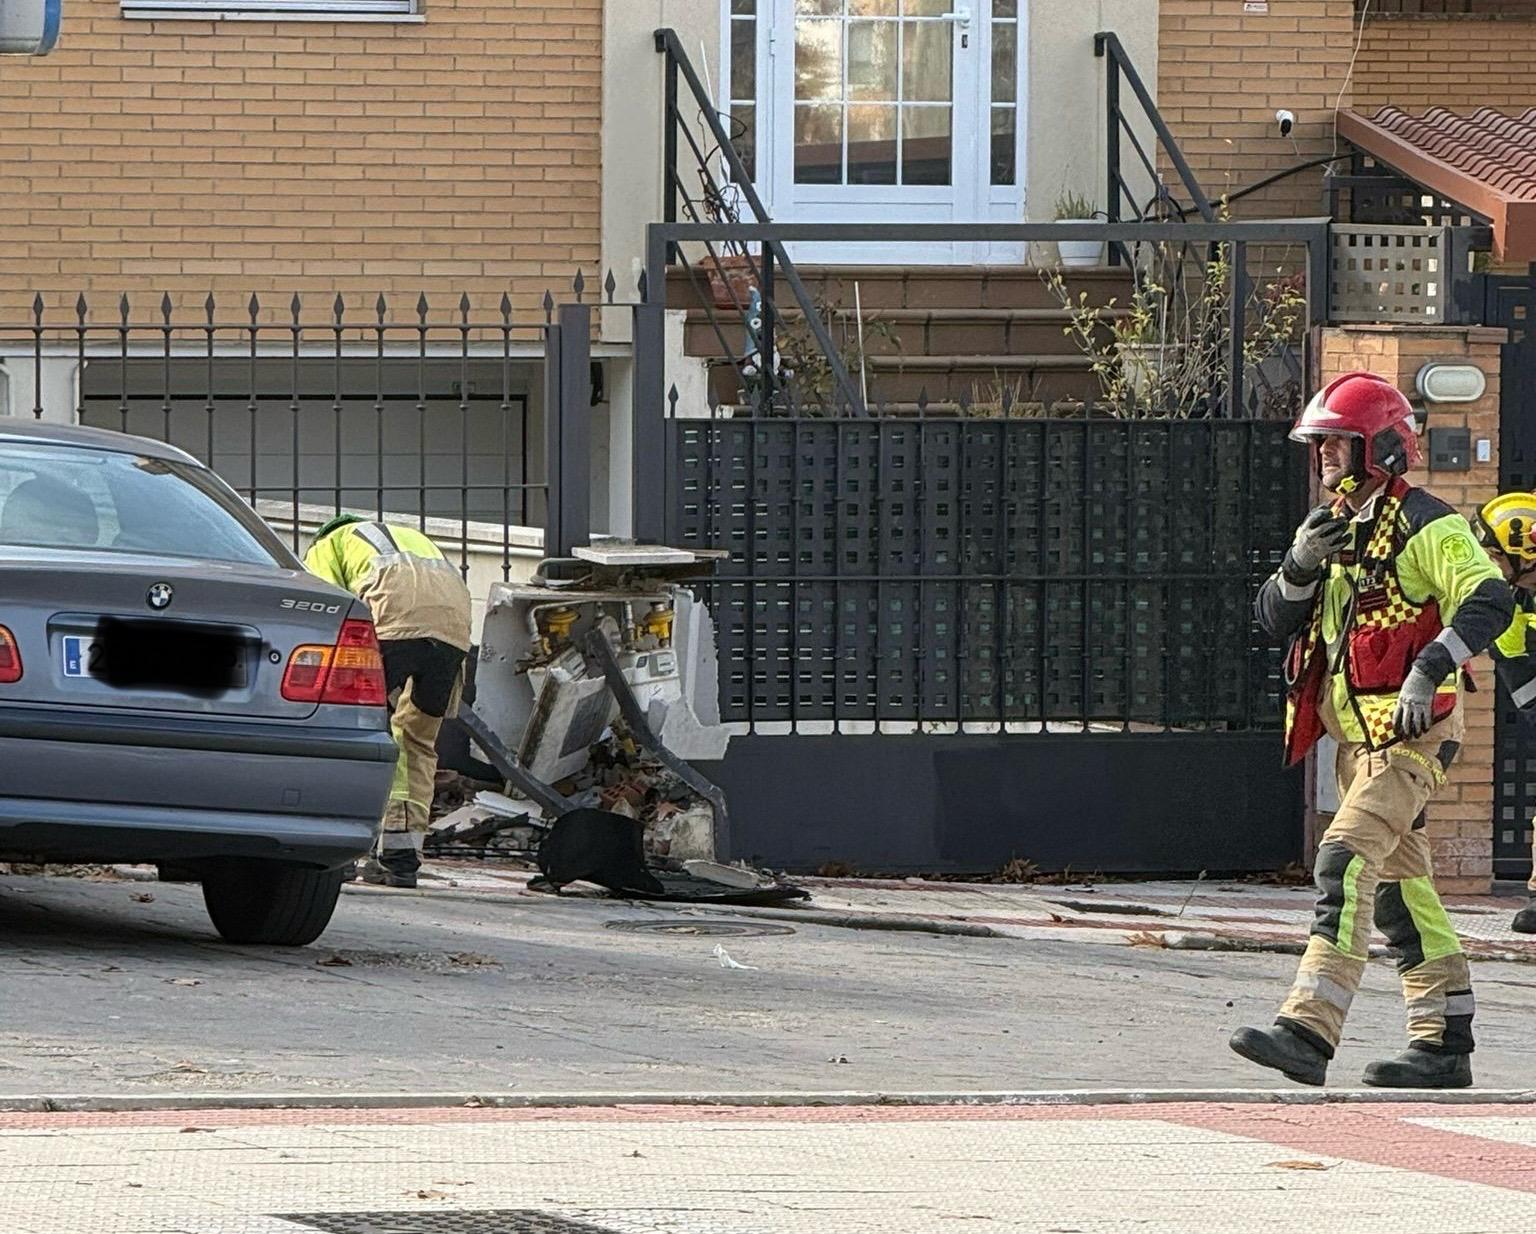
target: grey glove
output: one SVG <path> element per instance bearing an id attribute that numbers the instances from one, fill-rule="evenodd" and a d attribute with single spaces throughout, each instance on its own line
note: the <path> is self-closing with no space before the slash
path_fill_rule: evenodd
<path id="1" fill-rule="evenodd" d="M 1410 671 L 1401 688 L 1393 718 L 1394 729 L 1400 737 L 1411 740 L 1423 736 L 1432 725 L 1432 706 L 1437 684 L 1424 670 L 1415 665 Z"/>
<path id="2" fill-rule="evenodd" d="M 1317 576 L 1326 560 L 1344 549 L 1349 543 L 1354 530 L 1349 518 L 1336 514 L 1329 506 L 1322 506 L 1312 511 L 1301 523 L 1287 556 L 1296 581 L 1309 581 Z"/>

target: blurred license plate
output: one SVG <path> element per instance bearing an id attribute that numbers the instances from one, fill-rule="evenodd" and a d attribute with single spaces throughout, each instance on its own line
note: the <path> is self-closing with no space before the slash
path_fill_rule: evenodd
<path id="1" fill-rule="evenodd" d="M 247 663 L 252 644 L 250 637 L 238 629 L 187 622 L 103 618 L 93 635 L 68 635 L 61 639 L 64 677 L 94 679 L 119 689 L 170 690 L 200 696 L 214 696 L 246 687 L 248 679 Z"/>

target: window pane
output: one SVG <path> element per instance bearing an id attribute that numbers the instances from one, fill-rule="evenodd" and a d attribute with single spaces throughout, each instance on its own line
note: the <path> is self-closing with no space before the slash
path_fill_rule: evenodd
<path id="1" fill-rule="evenodd" d="M 1012 24 L 995 24 L 993 29 L 992 74 L 992 101 L 997 102 L 1012 102 L 1016 100 L 1018 68 L 1017 61 L 1017 27 Z"/>
<path id="2" fill-rule="evenodd" d="M 731 99 L 756 100 L 756 51 L 757 33 L 755 20 L 736 20 L 731 23 Z"/>
<path id="3" fill-rule="evenodd" d="M 1014 18 L 1018 16 L 1019 0 L 993 0 L 993 18 Z"/>
<path id="4" fill-rule="evenodd" d="M 903 0 L 903 13 L 907 16 L 939 16 L 954 10 L 949 0 Z"/>
<path id="5" fill-rule="evenodd" d="M 756 14 L 756 0 L 732 0 L 730 12 L 734 15 L 745 15 L 750 16 Z"/>
<path id="6" fill-rule="evenodd" d="M 848 24 L 848 98 L 858 100 L 895 102 L 898 97 L 898 34 L 900 22 L 892 21 L 859 21 Z"/>
<path id="7" fill-rule="evenodd" d="M 844 0 L 795 0 L 795 13 L 799 16 L 830 15 L 840 16 L 844 10 Z"/>
<path id="8" fill-rule="evenodd" d="M 795 62 L 797 100 L 841 99 L 842 32 L 845 24 L 840 21 L 823 19 L 809 19 L 796 22 L 796 39 Z"/>
<path id="9" fill-rule="evenodd" d="M 1011 186 L 1016 183 L 1017 111 L 1013 106 L 992 108 L 991 169 L 991 184 L 999 186 Z"/>
<path id="10" fill-rule="evenodd" d="M 272 565 L 280 560 L 271 535 L 250 513 L 235 505 L 207 472 L 181 463 L 77 448 L 8 447 L 0 459 L 0 545 L 153 554 Z"/>
<path id="11" fill-rule="evenodd" d="M 795 107 L 795 182 L 803 184 L 836 184 L 842 181 L 842 156 L 843 110 L 839 104 L 802 104 Z"/>
<path id="12" fill-rule="evenodd" d="M 905 25 L 903 95 L 904 101 L 950 101 L 953 48 L 952 26 L 946 22 L 912 22 Z"/>
<path id="13" fill-rule="evenodd" d="M 734 103 L 731 109 L 731 119 L 730 132 L 733 144 L 744 163 L 750 179 L 756 180 L 756 106 L 748 103 Z"/>
<path id="14" fill-rule="evenodd" d="M 897 16 L 899 11 L 899 0 L 849 0 L 849 14 L 856 17 L 861 16 Z"/>
<path id="15" fill-rule="evenodd" d="M 913 185 L 948 185 L 951 181 L 951 111 L 947 106 L 903 107 L 902 182 Z"/>
<path id="16" fill-rule="evenodd" d="M 896 143 L 898 109 L 894 106 L 850 105 L 848 113 L 848 184 L 895 184 L 897 180 Z"/>

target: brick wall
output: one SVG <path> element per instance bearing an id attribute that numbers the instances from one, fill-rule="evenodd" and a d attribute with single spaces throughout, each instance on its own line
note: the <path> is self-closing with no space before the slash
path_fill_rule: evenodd
<path id="1" fill-rule="evenodd" d="M 431 0 L 425 24 L 124 21 L 114 0 L 72 0 L 59 49 L 45 59 L 7 61 L 0 80 L 0 204 L 0 314 L 10 318 L 40 290 L 51 305 L 70 305 L 81 288 L 107 308 L 121 290 L 200 302 L 208 290 L 328 293 L 341 288 L 362 312 L 380 291 L 441 297 L 444 310 L 466 289 L 480 305 L 490 306 L 510 287 L 520 308 L 533 309 L 547 286 L 563 290 L 579 265 L 594 274 L 599 250 L 602 0 Z"/>
<path id="2" fill-rule="evenodd" d="M 1412 112 L 1438 105 L 1464 111 L 1491 104 L 1507 111 L 1536 105 L 1536 18 L 1500 20 L 1432 19 L 1369 20 L 1364 33 L 1353 88 L 1353 107 L 1368 113 L 1389 102 Z"/>
<path id="3" fill-rule="evenodd" d="M 1157 101 L 1202 186 L 1212 198 L 1254 183 L 1271 173 L 1333 151 L 1333 109 L 1344 79 L 1352 48 L 1353 0 L 1272 0 L 1269 14 L 1245 14 L 1242 0 L 1161 0 Z M 1236 217 L 1316 215 L 1324 211 L 1320 169 L 1284 181 L 1233 206 Z M 1292 110 L 1298 119 L 1290 139 L 1280 137 L 1274 114 L 1281 107 Z"/>
<path id="4" fill-rule="evenodd" d="M 1351 370 L 1365 369 L 1394 377 L 1402 390 L 1412 396 L 1415 375 L 1426 362 L 1441 360 L 1476 363 L 1488 377 L 1486 395 L 1476 404 L 1430 410 L 1431 424 L 1469 427 L 1474 441 L 1485 438 L 1491 445 L 1491 459 L 1463 473 L 1433 474 L 1420 470 L 1408 476 L 1469 515 L 1498 492 L 1499 345 L 1505 332 L 1480 328 L 1449 329 L 1379 326 L 1329 328 L 1323 334 L 1322 382 Z M 1468 732 L 1465 745 L 1446 786 L 1428 806 L 1428 830 L 1434 846 L 1437 880 L 1444 891 L 1487 892 L 1492 874 L 1494 684 L 1492 664 L 1485 655 L 1474 662 L 1473 673 L 1484 689 L 1463 698 Z"/>

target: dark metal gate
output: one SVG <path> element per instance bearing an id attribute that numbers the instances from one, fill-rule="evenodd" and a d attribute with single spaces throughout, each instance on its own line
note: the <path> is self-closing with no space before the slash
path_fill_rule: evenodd
<path id="1" fill-rule="evenodd" d="M 670 420 L 669 444 L 678 469 L 671 528 L 678 543 L 731 549 L 709 596 L 719 627 L 722 717 L 742 727 L 723 766 L 710 768 L 731 795 L 744 857 L 801 869 L 839 860 L 878 870 L 984 870 L 1020 857 L 1046 868 L 1159 871 L 1275 868 L 1300 857 L 1300 778 L 1280 770 L 1279 656 L 1251 620 L 1256 583 L 1275 568 L 1304 506 L 1305 462 L 1280 421 L 1112 419 L 1085 412 L 1081 418 L 867 417 L 785 416 Z"/>
<path id="2" fill-rule="evenodd" d="M 1486 281 L 1484 322 L 1510 330 L 1509 341 L 1502 347 L 1500 378 L 1500 490 L 1536 488 L 1536 269 L 1524 276 L 1490 276 Z M 1493 858 L 1495 878 L 1526 879 L 1531 869 L 1531 820 L 1536 811 L 1536 723 L 1530 713 L 1517 711 L 1500 685 L 1495 738 L 1496 759 Z"/>

